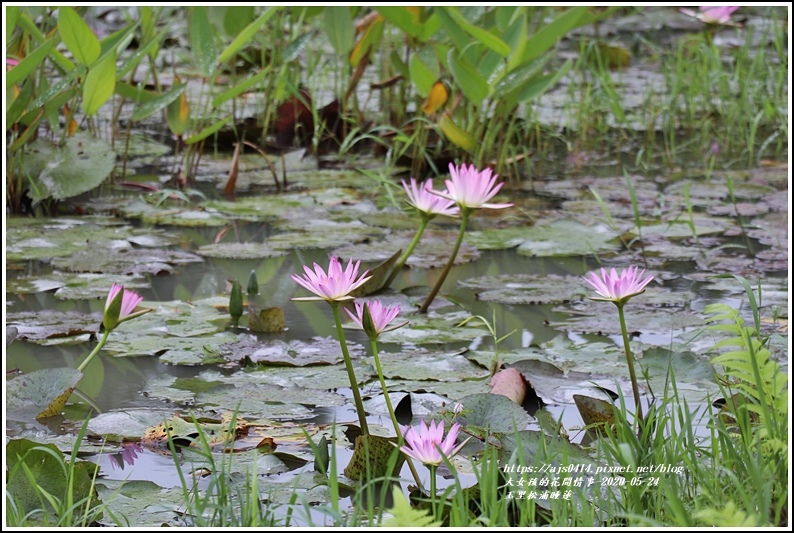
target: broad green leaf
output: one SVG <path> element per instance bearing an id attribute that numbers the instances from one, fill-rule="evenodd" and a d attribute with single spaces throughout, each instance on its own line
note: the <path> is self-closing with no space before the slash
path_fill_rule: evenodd
<path id="1" fill-rule="evenodd" d="M 353 47 L 355 35 L 355 29 L 349 6 L 326 6 L 325 15 L 326 30 L 329 40 L 337 54 L 346 58 Z"/>
<path id="2" fill-rule="evenodd" d="M 15 66 L 6 73 L 6 88 L 11 87 L 22 80 L 43 62 L 55 44 L 55 38 L 50 38 L 29 54 Z"/>
<path id="3" fill-rule="evenodd" d="M 570 9 L 542 28 L 527 41 L 523 58 L 523 61 L 528 61 L 539 56 L 549 49 L 570 31 L 581 24 L 581 20 L 587 12 L 587 6 L 581 6 Z"/>
<path id="4" fill-rule="evenodd" d="M 266 8 L 262 15 L 248 25 L 224 50 L 218 59 L 221 64 L 228 61 L 232 56 L 249 42 L 256 34 L 264 23 L 268 21 L 280 8 L 279 6 L 271 6 Z"/>
<path id="5" fill-rule="evenodd" d="M 448 14 L 463 30 L 485 46 L 503 57 L 507 57 L 510 53 L 510 47 L 502 40 L 488 31 L 472 24 L 467 21 L 456 7 L 449 6 L 438 8 Z"/>
<path id="6" fill-rule="evenodd" d="M 244 80 L 215 97 L 212 102 L 213 108 L 217 108 L 226 102 L 236 97 L 254 87 L 265 79 L 270 72 L 272 67 L 273 66 L 269 65 L 256 74 Z"/>
<path id="7" fill-rule="evenodd" d="M 254 5 L 245 5 L 243 6 L 229 6 L 226 10 L 223 21 L 223 28 L 227 35 L 232 36 L 237 36 L 253 21 L 254 15 Z"/>
<path id="8" fill-rule="evenodd" d="M 177 84 L 168 91 L 160 95 L 154 95 L 146 91 L 142 91 L 138 92 L 136 88 L 124 89 L 125 93 L 123 95 L 134 100 L 139 100 L 144 103 L 137 107 L 133 113 L 131 119 L 134 123 L 145 119 L 169 105 L 178 98 L 185 91 L 186 87 L 184 84 Z M 120 88 L 126 84 L 119 83 Z M 135 91 L 134 95 L 128 91 Z"/>
<path id="9" fill-rule="evenodd" d="M 476 148 L 478 143 L 471 135 L 454 123 L 449 113 L 447 111 L 441 118 L 439 122 L 439 126 L 447 138 L 454 144 L 470 152 Z"/>
<path id="10" fill-rule="evenodd" d="M 84 113 L 89 116 L 96 114 L 99 110 L 110 98 L 114 92 L 116 80 L 116 53 L 114 49 L 103 56 L 95 63 L 91 66 L 83 84 L 83 97 L 82 104 Z"/>
<path id="11" fill-rule="evenodd" d="M 215 38 L 213 30 L 209 20 L 208 10 L 206 6 L 193 6 L 191 9 L 190 22 L 190 39 L 192 51 L 196 65 L 203 75 L 208 78 L 212 76 L 217 60 L 217 51 L 215 45 Z"/>
<path id="12" fill-rule="evenodd" d="M 97 465 L 86 461 L 80 461 L 72 465 L 72 478 L 67 474 L 68 470 L 64 454 L 53 444 L 41 444 L 25 439 L 16 439 L 8 442 L 5 448 L 9 475 L 6 489 L 9 497 L 14 499 L 21 507 L 23 512 L 40 514 L 43 504 L 47 512 L 56 511 L 51 507 L 52 503 L 42 495 L 45 493 L 62 500 L 68 493 L 75 503 L 80 502 L 81 512 L 85 512 L 85 506 L 92 508 L 101 504 L 92 481 Z M 34 479 L 30 479 L 20 463 L 26 466 Z"/>
<path id="13" fill-rule="evenodd" d="M 48 39 L 41 32 L 35 22 L 33 22 L 28 14 L 21 12 L 18 18 L 18 25 L 36 41 L 43 44 Z M 60 69 L 62 73 L 68 73 L 75 69 L 75 64 L 56 49 L 52 49 L 50 53 L 51 58 Z"/>
<path id="14" fill-rule="evenodd" d="M 6 27 L 6 44 L 8 45 L 12 37 L 13 31 L 16 25 L 20 12 L 20 8 L 16 6 L 8 6 L 5 13 Z"/>
<path id="15" fill-rule="evenodd" d="M 472 63 L 477 63 L 480 57 L 474 52 L 475 48 L 469 37 L 452 16 L 444 9 L 433 10 L 438 16 L 440 22 L 447 34 L 450 38 L 456 50 L 464 55 L 466 59 Z"/>
<path id="16" fill-rule="evenodd" d="M 19 93 L 7 107 L 6 110 L 6 123 L 9 127 L 17 122 L 22 115 L 28 108 L 33 96 L 33 80 L 29 80 L 21 86 Z M 34 109 L 41 106 L 29 106 Z"/>
<path id="17" fill-rule="evenodd" d="M 122 61 L 117 71 L 118 78 L 122 77 L 136 67 L 145 56 L 156 51 L 166 34 L 170 29 L 170 27 L 165 27 L 157 36 L 149 40 L 128 57 Z"/>
<path id="18" fill-rule="evenodd" d="M 61 414 L 65 404 L 77 384 L 83 376 L 82 372 L 72 368 L 65 367 L 61 368 L 50 368 L 39 370 L 19 376 L 6 382 L 6 408 L 10 410 L 20 410 L 29 411 L 32 416 L 38 419 L 50 417 Z"/>
<path id="19" fill-rule="evenodd" d="M 514 20 L 519 16 L 524 16 L 525 18 L 525 14 L 519 6 L 499 6 L 494 11 L 496 27 L 500 32 L 505 32 Z M 518 13 L 520 9 L 521 11 L 520 15 Z"/>
<path id="20" fill-rule="evenodd" d="M 528 83 L 514 94 L 510 96 L 511 100 L 514 96 L 518 103 L 529 101 L 545 93 L 551 87 L 557 83 L 573 66 L 573 61 L 569 58 L 560 69 L 553 73 L 533 80 Z"/>
<path id="21" fill-rule="evenodd" d="M 487 83 L 474 68 L 467 64 L 465 59 L 460 58 L 454 50 L 449 50 L 448 61 L 455 81 L 463 93 L 470 102 L 478 107 L 489 94 L 489 87 Z"/>
<path id="22" fill-rule="evenodd" d="M 33 144 L 26 158 L 26 162 L 31 168 L 32 179 L 36 186 L 31 189 L 31 198 L 36 202 L 46 198 L 64 199 L 73 197 L 93 189 L 102 183 L 114 168 L 116 156 L 109 144 L 103 140 L 84 134 L 78 134 L 68 138 L 63 146 L 58 146 L 48 140 L 40 138 Z"/>
<path id="23" fill-rule="evenodd" d="M 217 132 L 233 118 L 231 115 L 226 118 L 219 120 L 213 124 L 207 127 L 195 135 L 191 137 L 186 140 L 186 144 L 190 145 L 200 141 L 204 139 Z"/>
<path id="24" fill-rule="evenodd" d="M 541 73 L 551 56 L 549 55 L 526 62 L 502 78 L 494 87 L 494 98 L 499 99 L 504 98 L 513 91 L 529 83 L 537 74 Z"/>
<path id="25" fill-rule="evenodd" d="M 385 19 L 412 37 L 417 37 L 422 29 L 423 29 L 416 16 L 410 11 L 408 7 L 402 6 L 388 6 L 382 5 L 375 8 Z"/>
<path id="26" fill-rule="evenodd" d="M 157 95 L 145 90 L 142 85 L 137 86 L 133 86 L 125 82 L 117 81 L 115 89 L 115 94 L 116 94 L 137 103 L 142 104 L 154 101 L 162 95 Z"/>
<path id="27" fill-rule="evenodd" d="M 355 45 L 351 51 L 349 59 L 351 66 L 357 67 L 362 59 L 368 54 L 373 54 L 377 49 L 382 39 L 385 21 L 382 17 L 378 17 L 378 19 L 366 27 L 364 34 Z"/>
<path id="28" fill-rule="evenodd" d="M 31 105 L 31 108 L 38 108 L 55 98 L 60 93 L 71 86 L 80 73 L 80 70 L 74 70 L 57 83 L 53 84 L 36 98 Z"/>
<path id="29" fill-rule="evenodd" d="M 166 115 L 167 121 L 169 128 L 173 134 L 178 136 L 183 135 L 189 126 L 190 120 L 190 108 L 186 93 L 184 91 L 179 97 L 168 105 Z"/>
<path id="30" fill-rule="evenodd" d="M 137 21 L 117 31 L 106 37 L 100 42 L 102 55 L 108 52 L 112 49 L 115 49 L 117 55 L 123 51 L 128 46 L 132 39 L 132 33 L 137 27 Z"/>
<path id="31" fill-rule="evenodd" d="M 409 71 L 410 73 L 410 78 L 421 97 L 427 97 L 437 79 L 437 77 L 424 63 L 419 57 L 418 54 L 413 54 L 410 61 Z"/>
<path id="32" fill-rule="evenodd" d="M 77 61 L 86 66 L 88 66 L 95 62 L 99 57 L 101 52 L 101 47 L 99 41 L 91 29 L 76 12 L 73 8 L 65 6 L 59 7 L 58 26 L 58 30 L 62 40 Z"/>
<path id="33" fill-rule="evenodd" d="M 487 393 L 479 393 L 467 396 L 458 400 L 463 407 L 463 414 L 457 415 L 456 420 L 466 427 L 468 431 L 486 430 L 488 434 L 497 433 L 506 433 L 511 434 L 525 429 L 529 418 L 527 411 L 504 396 Z"/>

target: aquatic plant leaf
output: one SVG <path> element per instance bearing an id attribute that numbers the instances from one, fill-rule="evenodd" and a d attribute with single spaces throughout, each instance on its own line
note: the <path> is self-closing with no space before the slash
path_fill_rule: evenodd
<path id="1" fill-rule="evenodd" d="M 455 231 L 427 230 L 407 262 L 408 266 L 419 268 L 442 268 L 449 259 L 454 244 L 455 236 Z M 331 252 L 334 256 L 345 257 L 353 257 L 364 262 L 375 261 L 386 261 L 397 250 L 402 250 L 406 249 L 413 237 L 414 233 L 400 233 L 386 237 L 384 240 L 355 245 L 348 245 L 337 248 Z M 455 264 L 462 264 L 476 260 L 480 257 L 479 251 L 464 241 L 455 260 Z"/>
<path id="2" fill-rule="evenodd" d="M 587 255 L 616 249 L 618 247 L 617 234 L 606 225 L 591 225 L 587 226 L 573 221 L 563 219 L 546 224 L 538 224 L 525 230 L 524 241 L 517 249 L 518 255 L 536 256 L 541 257 L 567 255 Z"/>
<path id="3" fill-rule="evenodd" d="M 151 481 L 135 480 L 113 480 L 99 478 L 96 484 L 96 488 L 107 509 L 100 523 L 107 526 L 118 526 L 111 516 L 138 528 L 159 527 L 177 527 L 186 525 L 183 511 L 184 499 L 184 493 L 181 487 L 163 488 Z"/>
<path id="4" fill-rule="evenodd" d="M 90 434 L 101 436 L 106 440 L 111 442 L 138 441 L 149 427 L 156 426 L 175 414 L 173 408 L 142 408 L 113 411 L 101 413 L 89 420 L 88 429 Z"/>
<path id="5" fill-rule="evenodd" d="M 496 433 L 504 433 L 511 434 L 515 432 L 524 430 L 529 420 L 529 415 L 523 408 L 504 396 L 496 394 L 485 393 L 487 394 L 474 394 L 461 398 L 457 401 L 463 406 L 463 412 L 455 417 L 455 420 L 465 427 L 467 431 L 484 436 Z"/>
<path id="6" fill-rule="evenodd" d="M 255 309 L 249 306 L 248 309 L 248 326 L 251 331 L 267 333 L 274 333 L 283 331 L 285 328 L 285 318 L 283 308 L 277 307 L 272 307 L 260 310 Z"/>
<path id="7" fill-rule="evenodd" d="M 459 281 L 458 284 L 464 287 L 472 288 L 480 301 L 492 301 L 504 304 L 529 304 L 536 305 L 565 303 L 576 297 L 577 292 L 581 292 L 578 286 L 580 278 L 572 276 L 560 276 L 553 274 L 540 275 L 528 274 L 504 274 L 504 275 L 474 278 Z"/>
<path id="8" fill-rule="evenodd" d="M 399 472 L 405 457 L 398 452 L 394 444 L 398 444 L 396 438 L 387 438 L 369 434 L 358 436 L 355 441 L 354 451 L 349 463 L 344 469 L 345 476 L 356 481 L 364 481 L 393 475 Z M 393 454 L 398 456 L 391 469 L 389 467 Z"/>
<path id="9" fill-rule="evenodd" d="M 50 275 L 9 279 L 6 286 L 6 292 L 21 294 L 27 294 L 45 292 L 55 290 L 55 297 L 62 300 L 90 300 L 106 298 L 109 287 L 116 283 L 133 290 L 150 288 L 150 284 L 145 278 L 133 275 L 111 275 L 88 273 L 72 273 L 55 271 Z"/>
<path id="10" fill-rule="evenodd" d="M 520 371 L 532 390 L 547 404 L 573 404 L 573 394 L 587 393 L 591 396 L 599 390 L 594 387 L 599 386 L 612 391 L 618 386 L 623 392 L 624 396 L 628 398 L 632 395 L 631 383 L 628 377 L 604 374 L 589 373 L 574 371 L 564 372 L 554 365 L 541 361 L 529 359 L 514 363 L 510 366 Z M 640 383 L 640 392 L 644 392 L 644 387 Z"/>
<path id="11" fill-rule="evenodd" d="M 96 188 L 109 176 L 115 166 L 116 154 L 108 143 L 84 133 L 78 133 L 67 139 L 63 145 L 59 146 L 47 139 L 41 138 L 31 143 L 26 152 L 25 164 L 32 181 L 32 185 L 28 194 L 35 203 L 48 198 L 59 200 L 73 197 Z"/>
<path id="12" fill-rule="evenodd" d="M 386 332 L 380 335 L 379 340 L 383 343 L 443 344 L 458 342 L 468 342 L 487 334 L 487 331 L 480 326 L 477 321 L 471 321 L 460 327 L 456 326 L 471 315 L 464 312 L 459 312 L 444 314 L 431 313 L 425 315 L 404 313 L 399 316 L 404 320 L 409 320 L 408 324 L 396 330 Z M 343 326 L 352 328 L 354 324 L 350 323 Z"/>
<path id="13" fill-rule="evenodd" d="M 242 363 L 246 361 L 257 364 L 300 366 L 336 364 L 342 361 L 343 357 L 338 341 L 330 337 L 315 337 L 308 341 L 295 340 L 288 342 L 277 340 L 263 342 L 253 335 L 240 336 L 233 342 L 216 347 L 216 352 L 228 361 Z M 364 353 L 363 346 L 349 342 L 348 347 L 352 358 L 360 357 Z"/>
<path id="14" fill-rule="evenodd" d="M 503 470 L 509 477 L 514 478 L 514 483 L 518 484 L 516 478 L 522 477 L 519 466 L 534 466 L 547 465 L 550 475 L 559 475 L 559 472 L 553 472 L 550 467 L 561 467 L 564 458 L 570 465 L 581 465 L 587 472 L 587 465 L 590 465 L 590 471 L 594 473 L 600 464 L 595 460 L 580 447 L 559 436 L 547 435 L 543 432 L 530 430 L 523 430 L 516 432 L 508 432 L 500 437 L 502 446 L 499 452 L 500 464 L 504 465 Z"/>
<path id="15" fill-rule="evenodd" d="M 23 410 L 30 413 L 37 419 L 45 418 L 61 414 L 66 402 L 77 384 L 83 376 L 81 371 L 71 368 L 47 368 L 19 376 L 6 382 L 6 409 L 11 410 Z"/>
<path id="16" fill-rule="evenodd" d="M 439 411 L 446 405 L 452 404 L 449 398 L 437 394 L 427 393 L 403 392 L 391 392 L 390 390 L 389 395 L 392 405 L 396 411 L 408 410 L 413 418 L 422 417 L 427 417 Z M 390 414 L 381 388 L 381 394 L 364 401 L 364 406 L 367 412 L 371 415 L 390 417 Z M 390 435 L 395 436 L 391 424 L 387 423 L 385 429 L 388 429 Z M 375 388 L 371 392 L 376 393 Z"/>
<path id="17" fill-rule="evenodd" d="M 283 256 L 288 255 L 288 252 L 282 248 L 277 248 L 267 243 L 218 243 L 201 246 L 194 251 L 199 255 L 207 257 L 242 259 L 258 259 Z"/>
<path id="18" fill-rule="evenodd" d="M 18 340 L 41 341 L 48 339 L 58 339 L 68 337 L 75 337 L 88 334 L 94 335 L 98 332 L 102 319 L 101 313 L 86 314 L 73 311 L 63 312 L 44 310 L 33 312 L 11 312 L 6 315 L 6 325 L 16 327 L 18 331 Z"/>
<path id="19" fill-rule="evenodd" d="M 602 430 L 610 427 L 615 424 L 614 407 L 614 403 L 600 398 L 596 398 L 575 394 L 573 398 L 580 415 L 585 424 L 598 426 Z"/>
<path id="20" fill-rule="evenodd" d="M 86 461 L 78 461 L 73 465 L 73 480 L 69 483 L 66 470 L 66 461 L 62 452 L 51 444 L 41 444 L 25 439 L 15 439 L 6 443 L 6 459 L 9 478 L 6 489 L 26 513 L 41 508 L 42 502 L 48 512 L 54 511 L 47 499 L 40 496 L 42 491 L 61 499 L 69 491 L 75 501 L 84 501 L 90 509 L 102 503 L 92 483 L 93 475 L 97 465 Z M 24 463 L 36 481 L 31 482 L 19 463 Z"/>
<path id="21" fill-rule="evenodd" d="M 648 335 L 653 334 L 664 335 L 664 339 L 659 339 L 660 343 L 668 344 L 671 339 L 675 339 L 680 330 L 687 328 L 702 326 L 702 319 L 686 308 L 650 308 L 640 307 L 635 304 L 642 296 L 634 299 L 627 307 L 626 318 L 629 335 L 640 334 Z M 559 330 L 583 333 L 594 333 L 604 335 L 619 335 L 621 332 L 619 322 L 615 319 L 616 313 L 613 308 L 612 313 L 590 314 L 573 316 L 564 321 L 551 323 L 550 326 Z M 570 312 L 570 308 L 563 312 Z"/>
<path id="22" fill-rule="evenodd" d="M 209 227 L 222 226 L 229 223 L 228 217 L 209 209 L 203 209 L 192 207 L 170 207 L 165 205 L 158 207 L 141 200 L 135 200 L 119 207 L 124 216 L 132 218 L 138 218 L 147 223 L 159 225 L 170 225 L 190 227 Z"/>
<path id="23" fill-rule="evenodd" d="M 204 445 L 199 438 L 200 431 L 211 448 L 224 448 L 232 443 L 235 439 L 247 436 L 250 429 L 249 423 L 231 412 L 224 412 L 219 419 L 191 419 L 176 415 L 171 416 L 155 426 L 150 427 L 145 430 L 141 438 L 141 445 L 153 448 L 167 448 L 169 440 L 194 447 L 200 447 Z"/>
<path id="24" fill-rule="evenodd" d="M 86 248 L 67 257 L 59 257 L 52 260 L 53 266 L 65 270 L 75 272 L 91 272 L 109 274 L 136 275 L 169 273 L 173 272 L 175 265 L 199 262 L 203 262 L 202 258 L 194 254 L 180 250 L 150 249 L 134 249 L 128 246 L 120 247 L 115 247 L 99 245 Z"/>
<path id="25" fill-rule="evenodd" d="M 488 393 L 490 390 L 487 379 L 483 379 L 456 381 L 434 381 L 423 379 L 414 380 L 400 379 L 386 379 L 388 389 L 390 393 L 400 391 L 414 393 L 430 393 L 455 400 L 465 396 L 481 393 Z M 380 390 L 379 383 L 376 381 L 369 384 L 368 390 L 372 394 L 376 394 Z"/>
<path id="26" fill-rule="evenodd" d="M 316 415 L 302 403 L 327 403 L 331 405 L 345 405 L 344 397 L 331 393 L 323 393 L 313 390 L 310 396 L 305 390 L 296 387 L 288 388 L 262 384 L 248 384 L 238 387 L 231 385 L 222 385 L 196 395 L 195 404 L 207 406 L 215 406 L 219 409 L 226 409 L 236 410 L 243 416 L 278 420 L 283 419 L 294 420 L 311 418 Z"/>

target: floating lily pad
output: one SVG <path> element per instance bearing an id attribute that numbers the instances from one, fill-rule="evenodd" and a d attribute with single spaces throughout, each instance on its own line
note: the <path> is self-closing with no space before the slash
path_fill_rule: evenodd
<path id="1" fill-rule="evenodd" d="M 183 404 L 192 404 L 196 394 L 203 391 L 208 390 L 222 383 L 221 381 L 209 381 L 198 378 L 188 378 L 184 377 L 180 378 L 165 374 L 161 374 L 148 379 L 144 385 L 141 392 L 148 398 L 156 399 Z"/>
<path id="2" fill-rule="evenodd" d="M 365 225 L 360 222 L 337 223 L 325 220 L 303 220 L 293 228 L 303 231 L 277 234 L 270 237 L 265 243 L 277 249 L 314 248 L 325 249 L 338 247 L 344 244 L 365 242 L 382 234 L 382 230 Z"/>
<path id="3" fill-rule="evenodd" d="M 87 217 L 83 219 L 24 219 L 9 217 L 7 221 L 6 240 L 6 261 L 38 259 L 67 256 L 86 249 L 87 246 L 103 246 L 113 250 L 118 248 L 129 247 L 131 242 L 140 241 L 142 246 L 149 246 L 152 242 L 156 246 L 168 245 L 175 242 L 154 229 L 147 231 L 120 224 L 117 219 L 105 217 Z"/>
<path id="4" fill-rule="evenodd" d="M 554 303 L 558 304 L 567 302 L 573 297 L 580 279 L 572 276 L 559 276 L 552 274 L 545 275 L 521 274 L 507 274 L 503 275 L 475 278 L 457 282 L 462 286 L 472 288 L 480 301 L 493 301 L 505 304 L 530 304 L 537 305 Z"/>
<path id="5" fill-rule="evenodd" d="M 470 315 L 464 312 L 456 312 L 442 315 L 433 313 L 425 315 L 411 314 L 400 315 L 403 320 L 408 320 L 409 324 L 396 330 L 386 332 L 380 335 L 379 340 L 384 343 L 443 344 L 453 342 L 461 342 L 473 340 L 487 333 L 485 329 L 480 328 L 475 320 L 460 327 L 456 326 Z M 353 327 L 351 324 L 345 327 Z"/>
<path id="6" fill-rule="evenodd" d="M 518 228 L 501 228 L 467 232 L 465 238 L 466 242 L 480 250 L 495 249 L 495 250 L 513 248 L 522 244 L 526 239 L 526 228 L 522 227 Z"/>
<path id="7" fill-rule="evenodd" d="M 98 187 L 111 173 L 115 165 L 116 155 L 110 144 L 103 140 L 92 136 L 84 132 L 77 132 L 60 145 L 42 137 L 29 144 L 25 152 L 25 168 L 27 174 L 34 184 L 29 190 L 29 194 L 34 203 L 49 198 L 60 200 L 74 197 Z"/>
<path id="8" fill-rule="evenodd" d="M 195 401 L 197 405 L 214 406 L 222 410 L 238 410 L 241 416 L 257 417 L 272 419 L 285 419 L 294 420 L 311 418 L 315 416 L 311 410 L 294 400 L 311 402 L 313 397 L 319 393 L 315 391 L 310 395 L 300 389 L 288 389 L 265 385 L 246 385 L 239 387 L 231 385 L 222 385 L 196 395 Z M 344 405 L 344 399 L 340 396 L 334 394 L 334 398 L 325 396 L 324 400 L 338 402 L 334 405 Z"/>
<path id="9" fill-rule="evenodd" d="M 617 385 L 626 397 L 630 397 L 632 392 L 630 379 L 619 376 L 572 371 L 566 373 L 554 365 L 541 361 L 528 359 L 514 363 L 511 367 L 519 369 L 532 390 L 547 404 L 573 404 L 573 394 L 585 394 L 591 396 L 598 394 L 598 390 L 594 386 L 599 386 L 609 390 L 614 390 Z M 640 385 L 641 393 L 644 388 Z"/>
<path id="10" fill-rule="evenodd" d="M 348 375 L 344 366 L 340 364 L 335 366 L 316 366 L 294 367 L 290 366 L 266 367 L 256 371 L 248 372 L 237 372 L 228 377 L 217 378 L 229 383 L 241 384 L 246 383 L 278 385 L 284 387 L 290 387 L 295 386 L 307 389 L 324 390 L 334 390 L 340 388 L 349 388 L 350 384 Z M 360 383 L 368 382 L 376 375 L 374 369 L 370 363 L 361 359 L 353 359 L 353 365 L 355 374 Z"/>
<path id="11" fill-rule="evenodd" d="M 275 248 L 270 243 L 219 243 L 201 246 L 195 251 L 199 255 L 209 257 L 240 259 L 258 259 L 283 256 L 289 253 L 283 249 Z"/>
<path id="12" fill-rule="evenodd" d="M 703 181 L 680 180 L 666 187 L 664 195 L 684 197 L 684 188 L 688 187 L 690 199 L 694 204 L 702 206 L 709 200 L 731 200 L 729 187 L 725 178 L 711 176 L 711 180 Z M 733 193 L 735 198 L 745 200 L 759 200 L 776 190 L 768 185 L 755 184 L 733 179 Z"/>
<path id="13" fill-rule="evenodd" d="M 109 441 L 119 442 L 124 441 L 137 441 L 141 439 L 145 431 L 150 427 L 160 424 L 174 414 L 173 409 L 131 409 L 119 411 L 111 411 L 100 414 L 90 419 L 88 426 L 88 432 L 102 437 Z"/>
<path id="14" fill-rule="evenodd" d="M 219 346 L 216 351 L 227 360 L 234 362 L 242 362 L 246 360 L 256 364 L 299 366 L 336 364 L 344 360 L 339 342 L 330 337 L 314 337 L 310 342 L 297 340 L 287 342 L 276 340 L 263 342 L 253 335 L 247 335 L 239 338 L 233 342 Z M 360 357 L 363 353 L 363 346 L 349 342 L 348 347 L 352 358 Z"/>
<path id="15" fill-rule="evenodd" d="M 558 220 L 547 224 L 538 224 L 525 230 L 524 241 L 518 248 L 518 255 L 536 256 L 541 257 L 571 255 L 586 255 L 615 250 L 618 246 L 616 233 L 605 225 L 593 225 L 587 226 L 570 220 Z"/>
<path id="16" fill-rule="evenodd" d="M 228 217 L 208 209 L 190 206 L 182 207 L 173 207 L 165 205 L 158 207 L 141 200 L 135 200 L 121 207 L 123 215 L 130 218 L 139 218 L 144 222 L 159 225 L 170 225 L 188 227 L 213 227 L 225 225 L 229 223 Z"/>
<path id="17" fill-rule="evenodd" d="M 140 276 L 130 275 L 111 275 L 88 273 L 53 272 L 52 274 L 36 277 L 17 278 L 8 280 L 6 287 L 7 292 L 19 294 L 26 294 L 44 292 L 55 290 L 54 296 L 63 300 L 89 300 L 106 298 L 110 287 L 115 283 L 122 285 L 127 289 L 145 289 L 150 287 L 149 282 Z"/>
<path id="18" fill-rule="evenodd" d="M 251 425 L 246 421 L 226 410 L 219 419 L 184 417 L 177 414 L 169 417 L 160 423 L 146 429 L 141 438 L 141 445 L 153 448 L 167 449 L 170 442 L 186 444 L 192 447 L 204 447 L 205 442 L 207 447 L 224 449 L 232 444 L 235 439 L 247 436 Z"/>
<path id="19" fill-rule="evenodd" d="M 8 410 L 29 412 L 35 418 L 46 418 L 60 414 L 66 402 L 77 384 L 83 376 L 81 371 L 71 368 L 47 368 L 19 376 L 6 382 L 6 406 Z"/>
<path id="20" fill-rule="evenodd" d="M 156 332 L 145 334 L 135 330 L 122 332 L 120 326 L 109 339 L 104 349 L 117 357 L 159 356 L 161 362 L 165 364 L 184 365 L 198 365 L 219 363 L 225 360 L 214 351 L 217 346 L 228 342 L 235 338 L 234 333 L 222 332 L 211 336 L 199 337 L 178 337 Z"/>
<path id="21" fill-rule="evenodd" d="M 150 481 L 132 480 L 119 480 L 99 479 L 96 484 L 97 490 L 108 511 L 99 523 L 109 526 L 117 526 L 116 522 L 109 517 L 112 516 L 138 528 L 159 527 L 177 527 L 185 525 L 184 510 L 184 492 L 182 487 L 177 487 L 165 489 Z"/>
<path id="22" fill-rule="evenodd" d="M 707 217 L 695 216 L 691 227 L 688 218 L 681 217 L 676 221 L 667 223 L 653 224 L 643 224 L 641 230 L 643 239 L 655 236 L 661 236 L 670 239 L 676 239 L 691 238 L 695 235 L 700 237 L 708 235 L 721 235 L 733 224 L 723 219 L 719 219 L 712 217 Z M 639 234 L 635 226 L 630 233 L 634 235 Z"/>
<path id="23" fill-rule="evenodd" d="M 128 246 L 117 248 L 113 248 L 102 246 L 92 246 L 87 248 L 84 246 L 82 250 L 67 257 L 58 257 L 53 259 L 52 264 L 57 268 L 73 272 L 94 272 L 108 274 L 132 275 L 172 273 L 175 265 L 179 265 L 204 261 L 201 257 L 191 253 L 180 250 L 150 249 L 134 249 Z"/>
<path id="24" fill-rule="evenodd" d="M 529 418 L 528 413 L 521 407 L 502 395 L 490 394 L 475 394 L 461 398 L 458 402 L 463 406 L 463 412 L 454 418 L 470 431 L 484 435 L 496 433 L 512 433 L 526 429 Z"/>
<path id="25" fill-rule="evenodd" d="M 410 405 L 410 412 L 412 417 L 427 417 L 440 410 L 446 405 L 451 403 L 450 399 L 437 394 L 427 393 L 401 392 L 389 392 L 389 397 L 395 410 L 402 408 L 400 404 Z M 364 406 L 367 412 L 371 415 L 390 417 L 384 394 L 379 395 L 364 401 Z M 387 429 L 391 429 L 391 424 L 387 424 Z"/>
<path id="26" fill-rule="evenodd" d="M 101 503 L 93 483 L 93 475 L 96 468 L 94 463 L 74 460 L 72 467 L 72 477 L 68 478 L 65 456 L 53 445 L 39 443 L 23 439 L 16 439 L 8 442 L 5 449 L 7 461 L 6 468 L 15 475 L 9 477 L 6 488 L 9 496 L 27 513 L 31 513 L 44 507 L 48 512 L 54 511 L 49 500 L 45 499 L 41 494 L 62 495 L 68 492 L 78 501 L 85 500 L 82 507 L 93 508 Z M 20 467 L 22 462 L 27 468 L 27 473 Z"/>
<path id="27" fill-rule="evenodd" d="M 453 401 L 468 395 L 480 393 L 488 393 L 490 390 L 487 379 L 468 380 L 460 381 L 433 381 L 425 379 L 410 380 L 398 379 L 387 379 L 386 382 L 389 391 L 401 391 L 415 393 L 431 393 L 452 399 Z M 370 384 L 371 390 L 375 393 L 380 389 L 378 381 Z"/>
<path id="28" fill-rule="evenodd" d="M 424 350 L 408 351 L 397 354 L 381 353 L 380 357 L 384 375 L 392 379 L 408 379 L 446 381 L 457 381 L 481 378 L 488 374 L 488 370 L 480 367 L 462 355 L 448 352 L 431 352 Z"/>
<path id="29" fill-rule="evenodd" d="M 625 308 L 627 327 L 630 334 L 665 334 L 668 342 L 673 333 L 688 327 L 695 327 L 703 325 L 702 319 L 693 313 L 685 309 L 652 308 L 632 307 L 632 302 Z M 605 335 L 617 335 L 622 333 L 615 308 L 608 311 L 603 308 L 609 304 L 601 301 L 603 311 L 599 314 L 573 316 L 566 320 L 550 324 L 550 326 L 560 330 L 584 333 L 595 333 Z M 570 312 L 570 309 L 560 309 L 555 311 Z"/>
<path id="30" fill-rule="evenodd" d="M 6 316 L 6 325 L 16 327 L 18 331 L 17 340 L 40 341 L 53 341 L 64 338 L 96 334 L 102 321 L 101 313 L 87 314 L 71 311 L 63 312 L 45 310 L 33 312 L 9 312 Z"/>

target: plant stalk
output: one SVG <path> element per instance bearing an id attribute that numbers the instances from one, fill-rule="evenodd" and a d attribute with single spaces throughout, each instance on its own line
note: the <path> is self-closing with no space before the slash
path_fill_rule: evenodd
<path id="1" fill-rule="evenodd" d="M 418 243 L 429 222 L 430 218 L 423 214 L 422 215 L 422 222 L 413 239 L 406 250 L 396 263 L 389 277 L 382 287 L 382 289 L 388 288 L 401 270 L 414 250 Z"/>
<path id="2" fill-rule="evenodd" d="M 634 364 L 633 356 L 629 345 L 629 341 L 623 308 L 623 304 L 616 304 L 618 308 L 621 329 L 629 372 L 632 385 L 633 394 L 636 405 L 636 409 L 638 424 L 643 419 L 643 415 L 641 402 Z"/>
<path id="3" fill-rule="evenodd" d="M 365 436 L 369 435 L 368 427 L 366 419 L 365 412 L 361 398 L 351 359 L 343 331 L 338 306 L 338 302 L 329 302 L 332 307 L 336 326 L 347 372 L 349 379 L 362 433 Z"/>
<path id="4" fill-rule="evenodd" d="M 82 372 L 90 362 L 96 355 L 101 349 L 104 345 L 111 331 L 106 330 L 103 335 L 99 342 L 94 349 L 86 358 L 77 368 L 78 371 Z"/>
<path id="5" fill-rule="evenodd" d="M 469 215 L 469 210 L 464 207 L 461 207 L 461 224 L 458 236 L 448 262 L 445 266 L 431 292 L 419 310 L 419 313 L 426 313 L 428 309 L 444 282 L 454 262 L 462 242 L 465 232 Z"/>

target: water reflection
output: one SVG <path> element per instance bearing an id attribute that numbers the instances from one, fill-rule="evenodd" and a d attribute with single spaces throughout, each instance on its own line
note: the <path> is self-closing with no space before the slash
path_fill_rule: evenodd
<path id="1" fill-rule="evenodd" d="M 133 466 L 138 458 L 138 454 L 143 452 L 143 448 L 140 444 L 134 443 L 123 443 L 121 452 L 110 455 L 109 462 L 113 470 L 117 468 L 123 470 L 125 469 L 125 464 L 129 466 Z"/>

